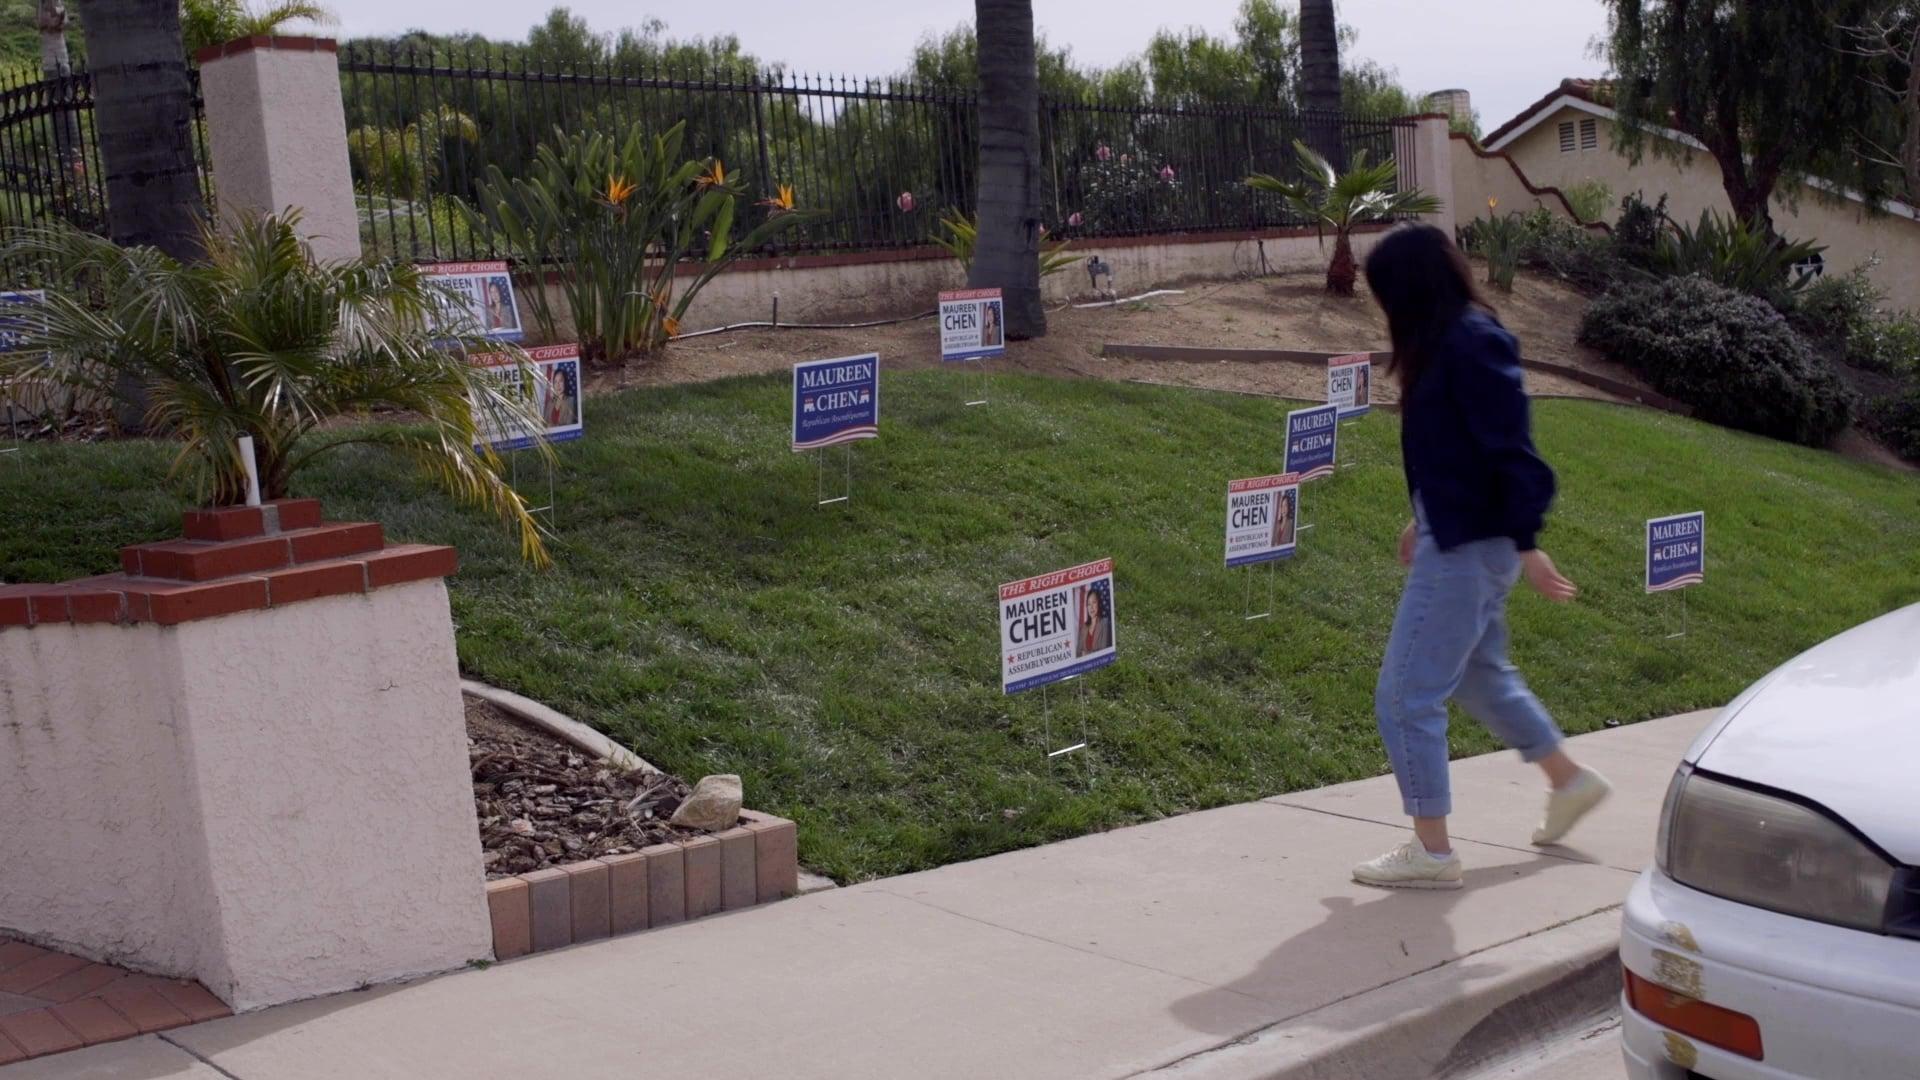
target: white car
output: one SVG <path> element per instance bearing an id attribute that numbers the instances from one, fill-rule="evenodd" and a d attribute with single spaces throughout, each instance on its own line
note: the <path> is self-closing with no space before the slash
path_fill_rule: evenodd
<path id="1" fill-rule="evenodd" d="M 1913 605 L 1842 634 L 1786 663 L 1735 699 L 1694 743 L 1673 779 L 1661 814 L 1655 866 L 1642 873 L 1625 904 L 1620 954 L 1625 968 L 1623 1046 L 1629 1076 L 1636 1080 L 1917 1080 L 1920 1076 L 1920 605 Z"/>

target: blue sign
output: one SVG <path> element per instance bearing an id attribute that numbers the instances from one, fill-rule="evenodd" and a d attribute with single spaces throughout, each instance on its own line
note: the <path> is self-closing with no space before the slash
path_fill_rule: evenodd
<path id="1" fill-rule="evenodd" d="M 1334 475 L 1336 464 L 1339 406 L 1329 404 L 1287 413 L 1287 436 L 1284 472 L 1296 474 L 1301 482 Z"/>
<path id="2" fill-rule="evenodd" d="M 35 339 L 43 339 L 47 331 L 44 307 L 46 298 L 43 290 L 0 291 L 0 353 L 20 351 Z"/>
<path id="3" fill-rule="evenodd" d="M 878 353 L 796 364 L 793 370 L 792 449 L 797 452 L 878 436 Z"/>
<path id="4" fill-rule="evenodd" d="M 1648 593 L 1677 589 L 1702 583 L 1704 579 L 1704 511 L 1648 520 L 1646 524 L 1645 587 Z"/>

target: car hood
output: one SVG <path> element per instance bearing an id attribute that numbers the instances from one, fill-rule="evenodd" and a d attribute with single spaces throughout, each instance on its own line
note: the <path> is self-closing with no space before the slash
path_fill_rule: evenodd
<path id="1" fill-rule="evenodd" d="M 1920 866 L 1920 819 L 1912 798 L 1920 755 L 1920 603 L 1852 629 L 1790 660 L 1735 700 L 1696 742 L 1687 759 L 1702 769 L 1795 794 L 1828 808 L 1903 863 Z"/>

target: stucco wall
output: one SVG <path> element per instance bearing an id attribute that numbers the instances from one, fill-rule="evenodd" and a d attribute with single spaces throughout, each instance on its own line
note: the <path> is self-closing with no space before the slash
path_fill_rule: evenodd
<path id="1" fill-rule="evenodd" d="M 944 253 L 919 257 L 876 256 L 872 260 L 797 258 L 780 265 L 759 259 L 718 275 L 690 306 L 683 329 L 694 330 L 770 318 L 772 297 L 779 293 L 781 322 L 835 322 L 908 315 L 933 308 L 938 291 L 965 287 L 960 264 Z M 1311 231 L 1291 231 L 1285 234 L 1187 240 L 1144 238 L 1078 242 L 1071 248 L 1076 264 L 1042 280 L 1048 303 L 1093 299 L 1084 265 L 1095 254 L 1112 268 L 1114 286 L 1121 297 L 1186 282 L 1229 279 L 1260 272 L 1262 248 L 1269 268 L 1276 271 L 1321 271 L 1331 255 L 1331 236 L 1322 244 Z M 571 335 L 563 299 L 557 288 L 550 286 L 564 337 Z M 1355 253 L 1362 256 L 1379 237 L 1377 230 L 1355 234 Z M 532 308 L 524 294 L 520 301 L 523 317 L 532 325 Z M 522 283 L 522 293 L 536 286 Z"/>
<path id="2" fill-rule="evenodd" d="M 210 914 L 194 787 L 187 779 L 185 712 L 179 693 L 174 632 L 152 625 L 56 624 L 0 631 L 0 932 L 19 932 L 83 955 L 166 974 L 192 974 L 207 955 Z"/>
<path id="3" fill-rule="evenodd" d="M 1610 219 L 1617 216 L 1619 198 L 1634 191 L 1643 191 L 1650 202 L 1667 193 L 1669 215 L 1690 224 L 1707 208 L 1726 214 L 1730 209 L 1717 163 L 1705 151 L 1695 151 L 1687 161 L 1676 161 L 1647 154 L 1637 166 L 1612 149 L 1612 121 L 1571 107 L 1563 107 L 1504 148 L 1536 184 L 1564 187 L 1592 178 L 1606 182 L 1615 194 Z M 1880 263 L 1871 274 L 1895 305 L 1920 310 L 1920 223 L 1902 214 L 1870 215 L 1862 204 L 1802 189 L 1795 208 L 1784 195 L 1774 198 L 1774 224 L 1783 236 L 1824 244 L 1828 273 L 1843 273 L 1879 254 Z M 1559 122 L 1595 118 L 1599 127 L 1599 148 L 1562 154 L 1558 141 Z"/>
<path id="4" fill-rule="evenodd" d="M 155 972 L 195 977 L 239 1011 L 448 968 L 490 955 L 491 942 L 447 595 L 436 579 L 163 627 L 49 624 L 0 630 L 0 738 L 7 752 L 0 781 L 0 928 Z"/>
<path id="5" fill-rule="evenodd" d="M 1458 219 L 1463 224 L 1489 213 L 1488 198 L 1497 199 L 1498 205 L 1490 211 L 1499 215 L 1510 211 L 1527 212 L 1540 207 L 1573 221 L 1573 215 L 1562 197 L 1550 193 L 1540 194 L 1528 187 L 1544 189 L 1557 186 L 1518 170 L 1516 162 L 1502 156 L 1478 153 L 1466 139 L 1452 139 L 1450 145 L 1454 192 L 1458 203 Z"/>
<path id="6" fill-rule="evenodd" d="M 202 55 L 201 82 L 217 196 L 223 214 L 245 211 L 277 213 L 293 206 L 302 210 L 301 231 L 322 259 L 351 258 L 361 253 L 358 220 L 354 201 L 337 59 L 331 43 L 295 38 L 301 48 L 253 47 L 227 55 Z"/>

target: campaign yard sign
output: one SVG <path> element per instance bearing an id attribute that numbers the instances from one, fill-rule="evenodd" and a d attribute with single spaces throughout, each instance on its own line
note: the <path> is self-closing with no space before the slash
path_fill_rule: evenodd
<path id="1" fill-rule="evenodd" d="M 792 450 L 798 452 L 878 436 L 878 353 L 868 354 L 795 364 L 793 372 Z"/>
<path id="2" fill-rule="evenodd" d="M 570 344 L 527 349 L 525 367 L 506 354 L 483 354 L 470 357 L 469 361 L 502 386 L 505 395 L 523 402 L 535 417 L 537 426 L 531 431 L 519 418 L 499 415 L 476 400 L 473 406 L 481 442 L 500 452 L 529 448 L 541 437 L 549 442 L 571 441 L 583 437 L 581 365 L 578 345 Z"/>
<path id="3" fill-rule="evenodd" d="M 938 297 L 941 349 L 942 361 L 957 361 L 1001 356 L 1005 353 L 1004 308 L 1001 289 L 942 291 Z"/>
<path id="4" fill-rule="evenodd" d="M 46 324 L 44 308 L 46 297 L 44 290 L 0 291 L 0 353 L 21 352 L 28 342 L 45 334 Z M 46 360 L 51 361 L 50 351 Z"/>
<path id="5" fill-rule="evenodd" d="M 1336 407 L 1339 418 L 1343 420 L 1362 415 L 1370 410 L 1371 388 L 1371 354 L 1353 354 L 1329 358 L 1327 372 L 1327 401 Z"/>
<path id="6" fill-rule="evenodd" d="M 1648 593 L 1678 589 L 1702 583 L 1704 579 L 1704 511 L 1647 520 L 1646 525 L 1646 560 L 1645 588 Z"/>
<path id="7" fill-rule="evenodd" d="M 1299 476 L 1289 473 L 1278 475 L 1230 481 L 1228 492 L 1225 543 L 1225 561 L 1229 568 L 1291 557 L 1296 550 L 1299 503 Z"/>
<path id="8" fill-rule="evenodd" d="M 436 297 L 437 314 L 434 329 L 450 336 L 465 330 L 491 339 L 518 342 L 525 336 L 518 312 L 511 277 L 506 261 L 420 264 L 419 269 L 429 281 L 443 287 L 453 295 Z"/>
<path id="9" fill-rule="evenodd" d="M 1338 406 L 1331 404 L 1317 407 L 1289 412 L 1287 416 L 1287 438 L 1284 468 L 1287 473 L 1296 474 L 1301 482 L 1333 475 L 1336 470 L 1338 423 Z"/>
<path id="10" fill-rule="evenodd" d="M 1006 584 L 999 587 L 999 596 L 1003 694 L 1011 694 L 1061 681 L 1110 664 L 1116 659 L 1112 562 L 1110 558 Z"/>

